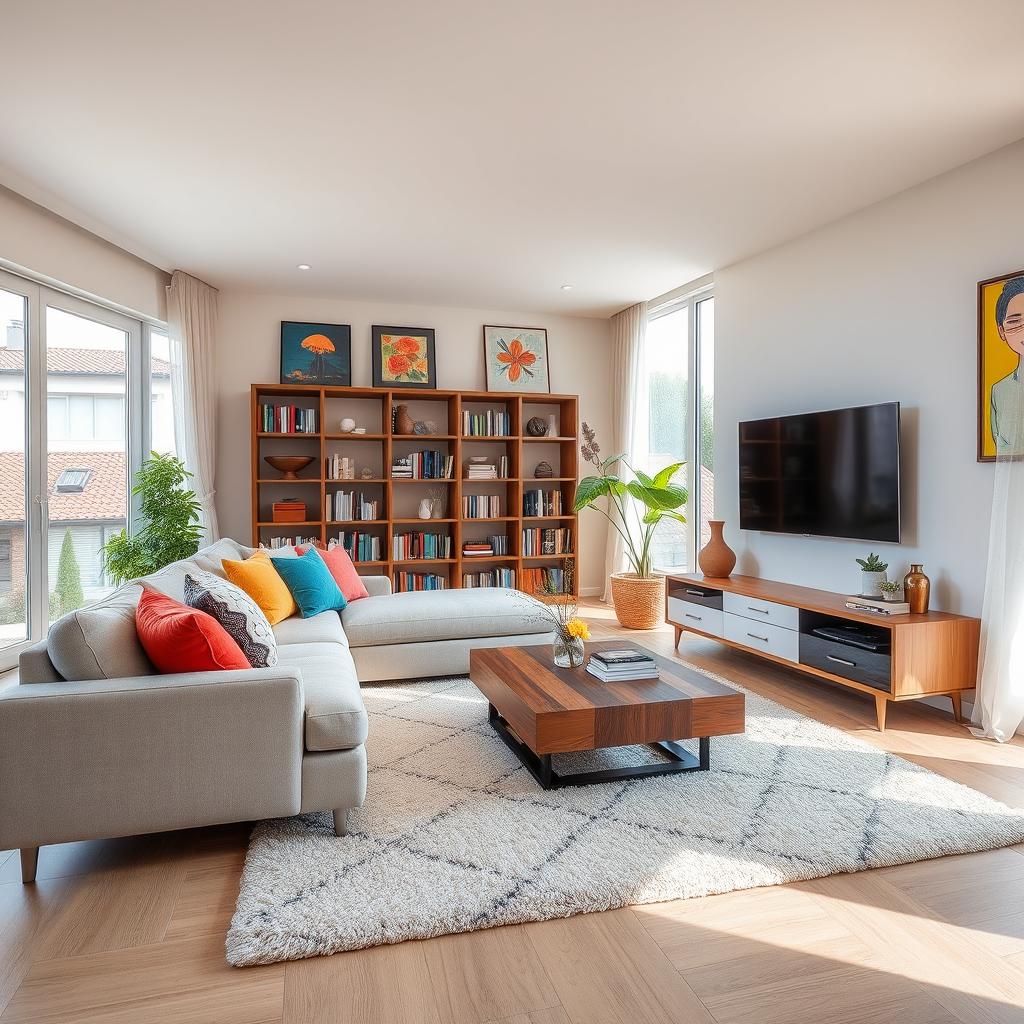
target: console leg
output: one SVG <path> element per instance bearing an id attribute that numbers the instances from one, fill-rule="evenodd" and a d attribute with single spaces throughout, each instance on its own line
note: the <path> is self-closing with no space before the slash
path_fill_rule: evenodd
<path id="1" fill-rule="evenodd" d="M 682 632 L 682 628 L 674 625 L 674 649 L 677 649 L 680 641 Z"/>
<path id="2" fill-rule="evenodd" d="M 957 723 L 962 723 L 963 721 L 961 698 L 961 691 L 957 691 L 950 694 L 954 718 Z"/>
<path id="3" fill-rule="evenodd" d="M 880 732 L 885 731 L 886 721 L 887 701 L 885 697 L 881 696 L 875 696 L 877 728 Z"/>
<path id="4" fill-rule="evenodd" d="M 20 856 L 22 880 L 24 884 L 35 882 L 38 860 L 39 848 L 36 847 L 20 849 Z"/>

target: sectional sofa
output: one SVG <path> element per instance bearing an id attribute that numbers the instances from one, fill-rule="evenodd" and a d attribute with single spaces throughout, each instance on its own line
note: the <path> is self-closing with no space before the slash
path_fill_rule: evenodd
<path id="1" fill-rule="evenodd" d="M 324 810 L 333 810 L 336 833 L 344 835 L 348 810 L 362 805 L 366 792 L 367 715 L 360 695 L 360 682 L 466 673 L 472 647 L 543 643 L 550 639 L 547 623 L 528 597 L 497 588 L 393 594 L 387 577 L 365 577 L 369 597 L 351 603 L 344 611 L 286 620 L 274 627 L 280 659 L 274 668 L 172 675 L 156 674 L 135 636 L 134 611 L 142 588 L 128 583 L 100 603 L 67 615 L 52 626 L 46 639 L 21 655 L 19 683 L 0 691 L 0 849 L 21 849 L 23 880 L 34 880 L 39 846 L 85 839 L 129 835 Z M 190 567 L 224 576 L 220 560 L 249 557 L 254 549 L 223 539 L 147 578 L 153 586 L 180 601 Z"/>

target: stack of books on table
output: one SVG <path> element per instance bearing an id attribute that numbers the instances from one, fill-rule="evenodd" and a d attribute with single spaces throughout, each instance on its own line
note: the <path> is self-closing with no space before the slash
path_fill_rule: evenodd
<path id="1" fill-rule="evenodd" d="M 659 678 L 658 666 L 651 656 L 637 649 L 616 649 L 596 652 L 592 654 L 587 665 L 587 671 L 602 681 L 607 682 L 637 680 Z"/>

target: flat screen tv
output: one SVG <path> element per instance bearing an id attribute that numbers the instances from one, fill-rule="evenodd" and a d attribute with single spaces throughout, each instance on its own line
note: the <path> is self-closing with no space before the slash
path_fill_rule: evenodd
<path id="1" fill-rule="evenodd" d="M 744 529 L 813 536 L 892 542 L 900 541 L 900 405 L 896 402 L 744 422 L 739 424 L 740 526 Z"/>

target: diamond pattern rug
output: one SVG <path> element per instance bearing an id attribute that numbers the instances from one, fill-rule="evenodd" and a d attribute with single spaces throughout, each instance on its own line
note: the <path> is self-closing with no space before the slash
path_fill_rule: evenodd
<path id="1" fill-rule="evenodd" d="M 329 812 L 263 822 L 254 830 L 227 943 L 228 962 L 238 966 L 268 963 L 494 926 L 775 884 L 1024 842 L 1024 813 L 746 691 L 747 733 L 712 740 L 711 771 L 543 791 L 489 727 L 486 701 L 467 678 L 364 686 L 363 695 L 370 717 L 368 794 L 364 808 L 350 815 L 350 836 L 335 838 Z M 651 761 L 651 748 L 632 747 L 556 758 L 556 770 L 576 770 Z"/>

